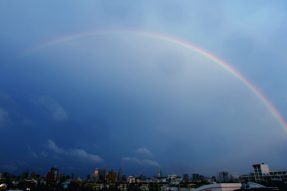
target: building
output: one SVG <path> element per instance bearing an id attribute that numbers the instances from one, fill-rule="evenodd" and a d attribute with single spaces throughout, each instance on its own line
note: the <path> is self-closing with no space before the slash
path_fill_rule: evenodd
<path id="1" fill-rule="evenodd" d="M 131 183 L 135 183 L 136 182 L 136 178 L 132 176 L 130 176 L 127 178 L 127 182 L 131 184 Z"/>
<path id="2" fill-rule="evenodd" d="M 204 182 L 205 181 L 205 177 L 202 175 L 194 173 L 193 175 L 192 173 L 192 181 L 193 183 L 197 183 Z"/>
<path id="3" fill-rule="evenodd" d="M 249 174 L 250 175 L 241 175 L 240 178 L 241 181 L 246 182 L 268 182 L 272 181 L 275 182 L 280 182 L 287 183 L 287 171 L 271 171 L 268 166 L 267 164 L 262 163 L 260 164 L 256 164 L 252 165 L 253 167 L 254 172 Z"/>
<path id="4" fill-rule="evenodd" d="M 0 185 L 0 191 L 5 191 L 7 187 L 8 186 L 4 183 L 3 183 L 1 184 Z"/>
<path id="5" fill-rule="evenodd" d="M 118 170 L 117 177 L 117 181 L 120 181 L 118 182 L 123 181 L 123 170 L 121 168 Z"/>
<path id="6" fill-rule="evenodd" d="M 259 164 L 253 164 L 254 176 L 255 181 L 258 182 L 265 181 L 267 177 L 268 177 L 270 173 L 269 166 L 267 164 L 261 163 Z"/>
<path id="7" fill-rule="evenodd" d="M 239 180 L 242 182 L 255 182 L 254 175 L 254 173 L 249 173 L 251 174 L 246 174 L 239 176 Z"/>
<path id="8" fill-rule="evenodd" d="M 101 169 L 97 168 L 94 172 L 95 173 L 92 173 L 91 177 L 94 181 L 99 182 L 104 182 L 106 178 L 106 173 L 105 169 Z"/>
<path id="9" fill-rule="evenodd" d="M 107 183 L 115 183 L 117 180 L 117 173 L 114 171 L 112 170 L 108 172 L 106 176 L 106 179 Z"/>
<path id="10" fill-rule="evenodd" d="M 189 183 L 189 175 L 188 174 L 184 174 L 183 177 L 182 182 L 185 183 Z"/>
<path id="11" fill-rule="evenodd" d="M 242 189 L 246 189 L 244 190 L 250 189 L 254 189 L 267 188 L 266 186 L 256 183 L 252 182 L 246 182 L 248 183 L 243 183 L 242 185 Z"/>
<path id="12" fill-rule="evenodd" d="M 159 169 L 157 173 L 157 177 L 160 178 L 162 177 L 162 173 L 160 169 Z"/>
<path id="13" fill-rule="evenodd" d="M 48 172 L 46 178 L 48 183 L 56 183 L 58 181 L 59 177 L 59 170 L 56 168 L 51 168 Z"/>
<path id="14" fill-rule="evenodd" d="M 171 174 L 173 175 L 168 175 L 167 179 L 170 184 L 173 185 L 178 185 L 182 182 L 182 178 L 179 176 L 175 174 Z"/>
<path id="15" fill-rule="evenodd" d="M 215 184 L 210 184 L 201 186 L 195 189 L 192 190 L 194 191 L 232 191 L 241 189 L 241 183 L 213 183 Z"/>
<path id="16" fill-rule="evenodd" d="M 218 177 L 217 181 L 221 183 L 227 183 L 231 181 L 231 177 L 229 173 L 227 171 L 223 171 L 218 173 Z"/>
<path id="17" fill-rule="evenodd" d="M 269 174 L 269 175 L 271 179 L 271 181 L 277 181 L 287 183 L 287 171 L 271 171 Z"/>

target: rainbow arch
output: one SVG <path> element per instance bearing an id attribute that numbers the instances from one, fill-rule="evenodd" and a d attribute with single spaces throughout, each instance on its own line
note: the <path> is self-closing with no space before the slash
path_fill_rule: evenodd
<path id="1" fill-rule="evenodd" d="M 217 64 L 232 75 L 243 83 L 249 90 L 255 94 L 258 99 L 262 102 L 275 118 L 287 133 L 287 124 L 284 118 L 281 114 L 267 97 L 259 91 L 257 87 L 232 66 L 211 53 L 205 50 L 198 47 L 191 43 L 175 37 L 164 34 L 158 33 L 141 31 L 129 30 L 100 30 L 93 32 L 88 32 L 75 34 L 51 40 L 47 42 L 26 50 L 22 55 L 29 54 L 35 52 L 40 49 L 51 46 L 52 45 L 61 43 L 69 41 L 75 39 L 83 37 L 98 35 L 104 34 L 127 33 L 131 33 L 143 36 L 160 40 L 172 43 L 185 48 L 193 51 L 199 54 Z"/>

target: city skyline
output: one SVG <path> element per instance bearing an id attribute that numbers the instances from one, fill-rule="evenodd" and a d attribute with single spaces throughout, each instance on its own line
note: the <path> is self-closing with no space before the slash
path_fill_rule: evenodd
<path id="1" fill-rule="evenodd" d="M 203 175 L 194 173 L 190 174 L 186 173 L 182 175 L 173 174 L 165 175 L 164 176 L 160 170 L 155 176 L 146 176 L 142 174 L 137 176 L 125 175 L 121 168 L 117 171 L 111 169 L 109 170 L 97 168 L 86 177 L 78 177 L 74 174 L 68 175 L 53 167 L 44 175 L 40 175 L 34 172 L 23 172 L 18 175 L 0 172 L 0 190 L 7 189 L 42 190 L 85 190 L 89 191 L 94 190 L 115 190 L 113 191 L 126 190 L 183 190 L 188 191 L 192 190 L 197 191 L 202 191 L 207 189 L 212 190 L 228 190 L 232 191 L 249 190 L 286 190 L 287 172 L 282 170 L 276 171 L 271 170 L 268 164 L 262 163 L 252 164 L 253 172 L 235 177 L 227 171 L 221 171 L 211 177 L 207 177 Z"/>

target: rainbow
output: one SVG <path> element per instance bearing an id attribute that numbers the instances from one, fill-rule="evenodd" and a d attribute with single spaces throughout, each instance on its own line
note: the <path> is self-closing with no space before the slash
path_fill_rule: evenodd
<path id="1" fill-rule="evenodd" d="M 63 37 L 49 41 L 33 48 L 25 50 L 22 55 L 30 54 L 38 50 L 52 45 L 61 43 L 75 39 L 83 37 L 98 35 L 109 34 L 109 33 L 113 34 L 118 33 L 132 33 L 143 36 L 172 43 L 176 45 L 180 46 L 193 51 L 199 54 L 213 62 L 221 67 L 243 83 L 249 90 L 255 94 L 258 99 L 262 102 L 284 129 L 287 133 L 287 124 L 284 118 L 271 102 L 258 90 L 256 86 L 247 79 L 238 71 L 233 67 L 211 53 L 196 46 L 191 43 L 178 38 L 162 34 L 157 33 L 140 31 L 128 30 L 102 30 L 98 31 L 85 33 L 80 33 Z"/>

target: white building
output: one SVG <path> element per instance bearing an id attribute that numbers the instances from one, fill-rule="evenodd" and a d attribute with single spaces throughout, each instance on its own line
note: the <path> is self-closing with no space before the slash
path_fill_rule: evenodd
<path id="1" fill-rule="evenodd" d="M 262 188 L 266 188 L 266 187 L 260 184 L 253 182 L 246 182 L 248 183 L 243 183 L 242 186 L 243 189 L 251 189 L 256 188 L 254 189 Z"/>
<path id="2" fill-rule="evenodd" d="M 182 180 L 183 179 L 179 176 L 175 175 L 168 175 L 167 180 L 171 183 L 169 184 L 175 185 L 179 185 Z"/>
<path id="3" fill-rule="evenodd" d="M 136 178 L 132 176 L 130 176 L 127 178 L 127 182 L 130 183 L 136 183 Z"/>
<path id="4" fill-rule="evenodd" d="M 264 178 L 268 176 L 269 176 L 270 172 L 269 166 L 267 164 L 261 163 L 259 164 L 254 164 L 252 165 L 254 170 L 254 177 L 256 182 L 264 181 Z"/>
<path id="5" fill-rule="evenodd" d="M 241 175 L 240 177 L 241 179 L 249 182 L 252 181 L 258 182 L 267 181 L 277 181 L 287 183 L 287 171 L 276 171 L 270 170 L 267 164 L 262 163 L 260 164 L 256 164 L 252 165 L 253 167 L 254 172 L 249 174 L 250 175 Z"/>
<path id="6" fill-rule="evenodd" d="M 216 183 L 212 184 L 204 185 L 195 189 L 192 189 L 192 191 L 233 191 L 241 188 L 241 183 Z"/>

